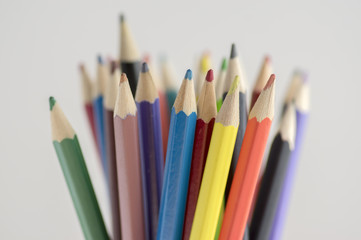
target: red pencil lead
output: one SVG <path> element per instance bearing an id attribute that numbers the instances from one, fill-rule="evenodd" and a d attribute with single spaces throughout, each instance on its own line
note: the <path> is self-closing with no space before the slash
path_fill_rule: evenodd
<path id="1" fill-rule="evenodd" d="M 275 74 L 271 74 L 268 81 L 267 82 L 263 90 L 265 90 L 271 86 L 271 84 L 272 86 L 275 80 Z"/>
<path id="2" fill-rule="evenodd" d="M 206 79 L 208 82 L 212 82 L 214 79 L 214 77 L 213 70 L 211 69 L 207 72 Z"/>

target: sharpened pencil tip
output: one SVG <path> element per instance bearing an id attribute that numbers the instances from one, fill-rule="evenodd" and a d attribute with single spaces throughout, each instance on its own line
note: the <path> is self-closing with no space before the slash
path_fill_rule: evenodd
<path id="1" fill-rule="evenodd" d="M 101 65 L 103 64 L 103 60 L 100 54 L 97 56 L 98 64 L 102 64 Z"/>
<path id="2" fill-rule="evenodd" d="M 143 62 L 141 70 L 142 73 L 148 72 L 149 70 L 148 64 L 145 62 Z"/>
<path id="3" fill-rule="evenodd" d="M 265 62 L 268 64 L 272 63 L 271 62 L 271 57 L 268 55 L 266 55 L 265 58 Z"/>
<path id="4" fill-rule="evenodd" d="M 188 69 L 185 75 L 185 79 L 191 80 L 192 78 L 192 71 L 189 69 Z"/>
<path id="5" fill-rule="evenodd" d="M 225 58 L 223 58 L 221 69 L 223 71 L 225 71 L 227 68 L 227 59 Z"/>
<path id="6" fill-rule="evenodd" d="M 229 90 L 228 94 L 233 94 L 238 88 L 240 80 L 238 75 L 236 75 Z"/>
<path id="7" fill-rule="evenodd" d="M 80 71 L 84 71 L 84 64 L 82 63 L 79 64 L 79 69 Z"/>
<path id="8" fill-rule="evenodd" d="M 118 66 L 117 62 L 113 60 L 111 62 L 111 74 L 113 74 L 117 68 Z"/>
<path id="9" fill-rule="evenodd" d="M 231 53 L 230 57 L 231 59 L 237 57 L 237 52 L 236 47 L 234 42 L 231 47 Z"/>
<path id="10" fill-rule="evenodd" d="M 52 96 L 50 96 L 49 99 L 49 101 L 50 110 L 51 112 L 56 102 L 55 98 Z"/>
<path id="11" fill-rule="evenodd" d="M 150 55 L 149 54 L 145 54 L 143 58 L 143 61 L 149 63 L 150 63 Z"/>
<path id="12" fill-rule="evenodd" d="M 120 23 L 123 23 L 125 19 L 124 15 L 122 14 L 120 14 L 120 18 L 118 19 L 120 19 Z"/>
<path id="13" fill-rule="evenodd" d="M 207 73 L 206 77 L 206 81 L 211 82 L 214 80 L 214 76 L 213 71 L 211 68 Z"/>
<path id="14" fill-rule="evenodd" d="M 303 72 L 302 75 L 302 79 L 303 83 L 308 83 L 309 80 L 308 75 L 307 73 Z"/>
<path id="15" fill-rule="evenodd" d="M 122 73 L 121 76 L 120 80 L 119 85 L 124 82 L 128 81 L 127 77 L 125 73 Z"/>
<path id="16" fill-rule="evenodd" d="M 308 74 L 306 72 L 299 70 L 295 70 L 294 74 L 295 76 L 299 76 L 301 79 L 303 83 L 307 83 L 308 81 Z"/>
<path id="17" fill-rule="evenodd" d="M 275 80 L 275 74 L 271 74 L 268 81 L 267 82 L 263 90 L 265 90 L 272 86 Z"/>

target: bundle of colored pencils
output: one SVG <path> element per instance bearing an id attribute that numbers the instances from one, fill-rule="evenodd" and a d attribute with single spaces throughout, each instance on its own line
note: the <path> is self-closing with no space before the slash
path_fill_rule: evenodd
<path id="1" fill-rule="evenodd" d="M 125 19 L 120 17 L 121 40 L 119 60 L 104 61 L 99 55 L 96 79 L 94 84 L 84 65 L 80 65 L 83 87 L 84 107 L 107 185 L 110 201 L 112 220 L 111 232 L 107 232 L 76 133 L 53 97 L 49 98 L 53 143 L 84 234 L 86 239 L 190 239 L 194 240 L 225 239 L 280 239 L 285 221 L 309 111 L 309 89 L 305 73 L 296 71 L 286 96 L 277 133 L 273 140 L 263 173 L 261 168 L 275 111 L 274 104 L 276 77 L 272 73 L 270 57 L 265 58 L 251 95 L 251 102 L 248 111 L 246 83 L 235 44 L 231 46 L 230 60 L 223 59 L 216 80 L 210 65 L 210 56 L 208 52 L 201 57 L 196 82 L 193 82 L 192 71 L 188 68 L 178 91 L 169 61 L 162 59 L 162 79 L 158 77 L 148 58 L 142 64 L 139 53 Z"/>

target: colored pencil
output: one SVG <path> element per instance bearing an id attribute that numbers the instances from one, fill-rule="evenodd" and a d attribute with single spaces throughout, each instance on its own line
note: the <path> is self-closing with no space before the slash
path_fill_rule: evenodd
<path id="1" fill-rule="evenodd" d="M 274 114 L 274 87 L 275 75 L 272 74 L 250 113 L 244 138 L 230 192 L 227 202 L 219 239 L 240 239 L 243 237 L 248 218 L 253 196 L 258 178 L 263 156 L 265 149 L 269 132 Z"/>
<path id="2" fill-rule="evenodd" d="M 247 104 L 246 85 L 244 78 L 240 77 L 239 92 L 238 91 L 239 97 L 239 112 L 238 110 L 239 116 L 239 125 L 235 144 L 229 173 L 227 183 L 225 194 L 226 200 L 227 200 L 234 174 L 238 161 L 239 155 L 243 141 L 244 136 L 247 124 L 248 116 Z M 239 60 L 237 61 L 233 61 L 233 66 L 234 72 L 229 72 L 228 77 L 233 77 L 234 74 L 239 74 L 239 76 L 242 76 L 241 68 Z M 232 49 L 231 58 L 235 59 L 239 59 L 235 46 L 233 45 Z"/>
<path id="3" fill-rule="evenodd" d="M 120 65 L 122 72 L 127 74 L 127 75 L 132 92 L 133 96 L 135 96 L 137 85 L 138 77 L 140 69 L 140 55 L 134 40 L 131 32 L 125 20 L 123 14 L 120 17 L 121 38 L 120 36 L 121 41 L 120 52 Z"/>
<path id="4" fill-rule="evenodd" d="M 236 48 L 236 45 L 233 43 L 231 47 L 230 57 L 227 68 L 225 80 L 223 84 L 222 95 L 223 100 L 224 100 L 228 92 L 231 87 L 233 81 L 235 77 L 235 76 L 239 76 L 240 79 L 242 79 L 242 72 L 240 62 Z"/>
<path id="5" fill-rule="evenodd" d="M 94 111 L 92 99 L 93 93 L 93 83 L 84 65 L 80 63 L 79 67 L 81 75 L 82 81 L 82 90 L 83 94 L 84 108 L 87 115 L 87 118 L 89 123 L 96 148 L 99 155 L 100 157 L 100 150 L 99 145 L 97 141 L 96 129 L 94 115 Z"/>
<path id="6" fill-rule="evenodd" d="M 282 116 L 284 113 L 286 108 L 289 103 L 294 101 L 295 97 L 296 94 L 299 89 L 300 88 L 303 81 L 303 73 L 299 71 L 295 71 L 293 74 L 292 79 L 288 87 L 283 104 L 282 111 Z"/>
<path id="7" fill-rule="evenodd" d="M 189 239 L 194 215 L 195 211 L 204 168 L 211 138 L 215 119 L 217 113 L 215 93 L 213 78 L 214 80 L 213 70 L 209 70 L 203 85 L 197 104 L 197 111 L 198 113 L 196 125 L 194 140 L 192 158 L 186 206 L 184 221 L 183 234 L 183 240 Z"/>
<path id="8" fill-rule="evenodd" d="M 93 99 L 94 117 L 96 125 L 96 129 L 98 142 L 100 147 L 102 164 L 103 169 L 107 183 L 109 183 L 109 177 L 107 160 L 106 149 L 105 138 L 104 119 L 103 104 L 103 100 L 106 83 L 109 77 L 109 75 L 107 67 L 102 60 L 101 56 L 98 56 L 97 76 L 97 80 L 95 86 L 95 98 Z"/>
<path id="9" fill-rule="evenodd" d="M 289 165 L 287 170 L 287 174 L 284 183 L 281 196 L 279 203 L 277 207 L 277 213 L 274 220 L 272 229 L 271 240 L 281 239 L 284 225 L 287 215 L 287 211 L 290 203 L 292 191 L 298 163 L 300 156 L 303 141 L 309 115 L 310 103 L 310 93 L 308 84 L 305 76 L 302 72 L 302 80 L 295 94 L 294 98 L 296 113 L 296 120 L 297 124 L 295 146 L 294 150 L 291 154 Z"/>
<path id="10" fill-rule="evenodd" d="M 141 175 L 140 159 L 138 133 L 137 110 L 126 75 L 123 73 L 120 80 L 114 112 L 114 123 L 116 150 L 118 177 L 118 181 L 120 205 L 120 209 L 122 228 L 122 239 L 146 239 L 145 236 L 144 217 Z"/>
<path id="11" fill-rule="evenodd" d="M 203 83 L 206 75 L 209 69 L 211 69 L 211 61 L 210 54 L 209 52 L 205 52 L 201 57 L 199 62 L 198 69 L 196 73 L 195 80 L 195 92 L 197 99 L 199 95 L 200 94 Z"/>
<path id="12" fill-rule="evenodd" d="M 162 81 L 165 88 L 165 93 L 166 93 L 169 110 L 169 116 L 170 114 L 175 101 L 177 94 L 177 88 L 175 83 L 174 70 L 168 59 L 164 58 L 161 62 Z"/>
<path id="13" fill-rule="evenodd" d="M 156 235 L 158 219 L 158 215 L 161 193 L 163 176 L 164 160 L 163 156 L 162 139 L 160 114 L 158 93 L 149 71 L 147 63 L 143 63 L 139 79 L 135 99 L 138 111 L 138 116 L 139 138 L 141 162 L 144 212 L 146 235 L 150 239 L 155 239 Z"/>
<path id="14" fill-rule="evenodd" d="M 242 75 L 241 67 L 239 57 L 236 48 L 235 44 L 232 44 L 230 57 L 229 64 L 227 72 L 226 80 L 229 82 L 230 79 L 234 79 L 235 76 L 239 76 L 240 83 L 239 84 L 239 93 L 238 91 L 239 97 L 239 112 L 238 110 L 239 116 L 239 124 L 236 141 L 234 148 L 231 164 L 226 187 L 225 193 L 226 201 L 228 196 L 232 182 L 234 174 L 238 160 L 239 154 L 241 148 L 246 127 L 247 123 L 248 115 L 247 107 L 246 84 L 243 78 L 241 77 Z M 229 90 L 223 89 L 223 96 L 224 98 Z"/>
<path id="15" fill-rule="evenodd" d="M 289 103 L 287 107 L 280 126 L 279 130 L 274 139 L 270 151 L 266 167 L 262 179 L 250 225 L 250 236 L 252 240 L 262 240 L 260 239 L 268 240 L 270 237 L 272 226 L 281 194 L 282 188 L 284 182 L 291 153 L 294 149 L 296 129 L 296 115 L 293 103 Z"/>
<path id="16" fill-rule="evenodd" d="M 87 169 L 82 153 L 80 145 L 76 134 L 63 112 L 52 96 L 49 100 L 53 144 L 72 198 L 74 206 L 78 216 L 79 221 L 81 225 L 85 239 L 97 239 L 109 239 L 107 233 L 106 229 L 93 187 Z"/>
<path id="17" fill-rule="evenodd" d="M 121 231 L 120 212 L 119 201 L 118 182 L 116 162 L 115 142 L 114 133 L 114 125 L 113 121 L 114 109 L 116 99 L 118 84 L 120 77 L 120 71 L 117 67 L 114 61 L 111 64 L 111 68 L 112 75 L 108 79 L 104 96 L 104 122 L 106 150 L 109 178 L 110 195 L 110 199 L 112 222 L 113 238 L 114 240 L 121 239 Z"/>
<path id="18" fill-rule="evenodd" d="M 215 122 L 214 128 L 208 153 L 197 204 L 190 237 L 190 240 L 203 240 L 214 239 L 216 231 L 219 215 L 221 208 L 225 189 L 234 146 L 236 138 L 239 121 L 238 90 L 240 81 L 238 76 L 236 76 L 220 110 Z"/>
<path id="19" fill-rule="evenodd" d="M 218 75 L 216 82 L 216 95 L 217 107 L 217 111 L 219 111 L 222 105 L 223 101 L 223 87 L 227 72 L 227 60 L 225 57 L 222 61 L 221 68 Z"/>
<path id="20" fill-rule="evenodd" d="M 251 99 L 250 110 L 251 110 L 259 96 L 262 90 L 266 84 L 269 77 L 272 73 L 271 61 L 269 56 L 266 56 L 264 59 L 263 63 L 261 68 L 257 79 L 254 86 Z"/>
<path id="21" fill-rule="evenodd" d="M 172 109 L 167 151 L 163 186 L 158 226 L 157 237 L 158 240 L 181 239 L 182 235 L 186 201 L 187 197 L 188 183 L 192 156 L 193 142 L 195 130 L 197 115 L 196 103 L 191 69 L 187 71 Z"/>
<path id="22" fill-rule="evenodd" d="M 169 125 L 170 121 L 169 115 L 170 115 L 168 107 L 168 103 L 165 91 L 165 89 L 164 85 L 159 76 L 153 67 L 150 61 L 150 57 L 151 56 L 147 55 L 144 58 L 144 62 L 147 62 L 151 76 L 158 91 L 159 101 L 160 110 L 161 126 L 163 149 L 163 158 L 165 162 L 167 144 L 168 140 Z"/>

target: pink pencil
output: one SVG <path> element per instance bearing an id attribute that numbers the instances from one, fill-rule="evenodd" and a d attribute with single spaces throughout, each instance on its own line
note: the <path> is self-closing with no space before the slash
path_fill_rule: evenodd
<path id="1" fill-rule="evenodd" d="M 126 75 L 123 73 L 121 76 L 114 112 L 114 124 L 116 151 L 118 175 L 118 183 L 120 203 L 120 208 L 122 231 L 122 239 L 145 239 L 144 218 L 144 213 L 142 201 L 142 190 L 139 147 L 138 138 L 137 110 Z"/>

